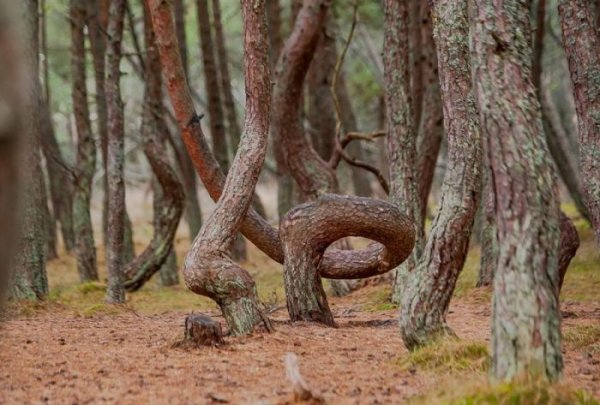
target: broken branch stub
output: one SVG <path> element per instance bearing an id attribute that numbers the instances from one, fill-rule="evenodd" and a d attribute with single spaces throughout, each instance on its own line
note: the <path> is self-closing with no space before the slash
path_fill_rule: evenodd
<path id="1" fill-rule="evenodd" d="M 360 279 L 384 273 L 395 267 L 407 258 L 414 245 L 415 236 L 414 225 L 396 206 L 388 202 L 369 198 L 324 194 L 314 201 L 297 206 L 285 216 L 280 225 L 280 234 L 286 259 L 284 265 L 284 280 L 288 311 L 292 321 L 315 321 L 334 327 L 334 321 L 321 282 L 321 277 L 331 278 Z M 349 253 L 354 259 L 362 253 L 369 259 L 378 249 L 378 262 L 370 267 L 370 271 L 354 271 L 352 266 L 338 266 L 336 272 L 320 272 L 319 268 L 326 249 L 335 241 L 350 236 L 367 238 L 378 242 L 361 251 Z M 362 265 L 361 270 L 367 267 Z"/>
<path id="2" fill-rule="evenodd" d="M 185 340 L 199 346 L 215 346 L 223 343 L 223 335 L 220 323 L 205 315 L 199 314 L 191 314 L 186 317 L 184 336 Z"/>

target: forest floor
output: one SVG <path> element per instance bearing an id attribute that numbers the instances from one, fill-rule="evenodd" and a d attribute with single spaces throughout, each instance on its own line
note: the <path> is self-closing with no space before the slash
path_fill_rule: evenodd
<path id="1" fill-rule="evenodd" d="M 207 313 L 224 323 L 213 303 L 186 290 L 184 286 L 161 287 L 153 281 L 139 292 L 129 295 L 125 307 L 103 305 L 104 286 L 101 282 L 78 285 L 74 258 L 66 253 L 49 264 L 50 298 L 42 304 L 13 303 L 0 326 L 0 404 L 38 403 L 92 403 L 247 404 L 284 404 L 293 402 L 292 388 L 286 377 L 284 358 L 289 351 L 297 355 L 301 373 L 313 391 L 332 404 L 440 403 L 462 396 L 475 396 L 492 389 L 487 383 L 488 351 L 490 336 L 491 290 L 474 288 L 479 258 L 478 247 L 473 247 L 459 281 L 447 320 L 460 339 L 447 339 L 410 354 L 402 344 L 396 320 L 398 310 L 389 302 L 390 288 L 384 285 L 365 287 L 346 297 L 329 299 L 338 327 L 329 328 L 307 323 L 289 324 L 283 296 L 281 268 L 252 248 L 246 266 L 255 277 L 261 297 L 272 309 L 275 332 L 258 331 L 247 337 L 228 337 L 225 344 L 216 348 L 182 349 L 175 344 L 182 339 L 184 317 L 193 311 Z M 600 257 L 589 228 L 578 222 L 583 242 L 568 272 L 561 297 L 564 360 L 565 368 L 562 386 L 573 398 L 565 403 L 594 403 L 590 396 L 600 398 Z M 190 243 L 182 238 L 176 243 L 180 259 Z M 489 403 L 505 403 L 491 399 Z"/>

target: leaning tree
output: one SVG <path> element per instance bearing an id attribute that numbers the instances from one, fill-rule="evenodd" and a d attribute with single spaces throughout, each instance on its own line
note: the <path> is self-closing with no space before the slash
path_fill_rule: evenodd
<path id="1" fill-rule="evenodd" d="M 532 83 L 529 2 L 521 0 L 498 2 L 487 0 L 475 0 L 472 18 L 473 81 L 484 134 L 486 152 L 493 177 L 499 249 L 494 285 L 492 323 L 492 376 L 502 380 L 512 379 L 523 374 L 537 374 L 552 379 L 558 378 L 562 369 L 562 357 L 560 349 L 560 318 L 556 288 L 558 284 L 559 214 L 555 171 L 543 134 L 539 103 Z"/>

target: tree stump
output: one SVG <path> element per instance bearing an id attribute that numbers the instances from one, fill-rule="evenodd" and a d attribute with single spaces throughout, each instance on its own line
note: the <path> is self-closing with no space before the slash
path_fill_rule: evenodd
<path id="1" fill-rule="evenodd" d="M 187 316 L 185 322 L 185 341 L 193 343 L 198 346 L 215 346 L 223 343 L 222 331 L 220 323 L 205 315 L 199 314 L 192 314 Z"/>

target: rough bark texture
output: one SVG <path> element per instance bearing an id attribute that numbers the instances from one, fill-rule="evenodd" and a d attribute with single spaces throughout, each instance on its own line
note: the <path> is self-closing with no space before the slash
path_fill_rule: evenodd
<path id="1" fill-rule="evenodd" d="M 164 149 L 167 134 L 159 132 L 166 129 L 164 125 L 160 124 L 164 117 L 162 90 L 161 67 L 156 41 L 148 9 L 145 7 L 145 23 L 144 28 L 146 48 L 145 67 L 146 65 L 145 77 L 146 87 L 144 97 L 144 107 L 142 129 L 141 131 L 145 154 L 156 178 L 153 182 L 154 196 L 154 203 L 153 238 L 141 254 L 126 266 L 124 272 L 126 278 L 125 287 L 128 291 L 134 291 L 142 287 L 155 273 L 159 271 L 163 285 L 173 285 L 178 283 L 177 268 L 167 267 L 169 258 L 173 253 L 173 243 L 184 205 L 184 193 L 183 188 L 171 166 Z"/>
<path id="2" fill-rule="evenodd" d="M 146 0 L 151 6 L 153 26 L 157 36 L 157 44 L 159 49 L 163 74 L 185 145 L 197 172 L 201 178 L 211 198 L 216 201 L 220 198 L 225 182 L 225 177 L 211 152 L 200 125 L 200 118 L 195 111 L 191 93 L 187 83 L 178 50 L 169 4 L 162 0 Z M 359 251 L 342 251 L 329 249 L 324 256 L 319 268 L 322 277 L 343 279 L 349 276 L 365 274 L 356 278 L 387 272 L 391 262 L 380 259 L 387 254 L 381 244 L 373 244 L 369 248 Z M 242 225 L 242 233 L 262 251 L 278 263 L 283 263 L 283 249 L 276 230 L 271 227 L 254 209 L 250 208 Z"/>
<path id="3" fill-rule="evenodd" d="M 264 3 L 263 0 L 254 2 L 242 2 L 242 8 L 244 24 L 244 61 L 246 85 L 246 115 L 243 135 L 220 198 L 214 212 L 204 225 L 194 243 L 184 265 L 184 277 L 187 285 L 192 291 L 209 297 L 218 302 L 232 334 L 244 334 L 252 331 L 255 325 L 263 320 L 269 328 L 269 322 L 260 309 L 255 284 L 250 274 L 234 263 L 227 255 L 240 228 L 251 202 L 254 190 L 266 153 L 270 116 L 271 97 L 270 90 L 270 76 Z M 162 31 L 157 27 L 168 21 L 161 21 L 160 13 L 169 13 L 169 4 L 159 0 L 152 0 L 150 4 L 157 35 Z M 196 116 L 193 111 L 190 116 Z"/>
<path id="4" fill-rule="evenodd" d="M 386 117 L 388 136 L 388 151 L 390 186 L 390 200 L 399 206 L 403 213 L 414 221 L 416 228 L 416 243 L 412 254 L 396 271 L 392 298 L 393 302 L 399 303 L 408 273 L 413 270 L 422 252 L 424 239 L 424 229 L 421 225 L 421 210 L 417 192 L 416 153 L 416 133 L 413 122 L 412 101 L 410 89 L 409 62 L 409 2 L 405 0 L 385 0 L 384 55 L 385 97 Z"/>
<path id="5" fill-rule="evenodd" d="M 280 231 L 286 259 L 284 265 L 284 282 L 286 291 L 287 307 L 292 321 L 315 321 L 334 327 L 334 321 L 322 285 L 318 267 L 327 248 L 334 242 L 346 237 L 355 236 L 368 238 L 376 241 L 387 247 L 382 252 L 381 261 L 387 262 L 387 266 L 375 270 L 371 273 L 343 274 L 344 278 L 361 278 L 381 274 L 377 270 L 387 271 L 407 258 L 414 245 L 414 235 L 412 223 L 396 206 L 384 201 L 360 197 L 341 196 L 333 194 L 324 194 L 314 201 L 297 206 L 288 213 L 281 222 Z"/>
<path id="6" fill-rule="evenodd" d="M 492 285 L 493 280 L 498 258 L 498 241 L 496 220 L 495 195 L 493 180 L 489 166 L 486 160 L 486 165 L 483 169 L 484 173 L 483 178 L 481 206 L 482 213 L 481 216 L 482 220 L 480 237 L 481 249 L 481 256 L 478 280 L 476 286 L 481 287 Z"/>
<path id="7" fill-rule="evenodd" d="M 335 174 L 329 165 L 319 156 L 306 137 L 301 117 L 303 99 L 302 94 L 303 83 L 319 41 L 319 37 L 330 5 L 330 0 L 307 0 L 300 11 L 292 32 L 286 43 L 277 67 L 276 79 L 273 97 L 273 104 L 278 106 L 273 115 L 272 132 L 274 136 L 285 150 L 286 164 L 297 183 L 305 199 L 315 199 L 321 194 L 327 192 L 335 192 L 338 186 Z"/>
<path id="8" fill-rule="evenodd" d="M 175 147 L 186 196 L 185 216 L 189 231 L 191 241 L 195 238 L 202 225 L 202 219 L 200 205 L 198 200 L 196 183 L 196 177 L 193 166 L 183 144 L 178 136 L 176 136 L 174 148 Z M 189 75 L 189 71 L 185 17 L 185 5 L 183 0 L 174 0 L 173 4 L 177 41 L 186 77 Z"/>
<path id="9" fill-rule="evenodd" d="M 107 246 L 108 212 L 108 169 L 107 165 L 108 141 L 108 112 L 106 88 L 106 53 L 108 40 L 107 36 L 110 0 L 91 0 L 87 3 L 87 26 L 94 69 L 95 89 L 95 100 L 97 117 L 97 129 L 101 147 L 102 167 L 105 173 L 102 177 L 104 193 L 103 200 L 102 227 L 104 245 Z M 124 223 L 125 223 L 123 256 L 125 262 L 132 260 L 135 255 L 132 225 L 126 210 Z"/>
<path id="10" fill-rule="evenodd" d="M 204 70 L 204 76 L 205 88 L 208 106 L 208 115 L 213 148 L 213 152 L 222 169 L 227 173 L 229 165 L 228 150 L 219 78 L 219 73 L 215 53 L 207 0 L 197 0 L 197 14 L 201 48 L 202 59 Z"/>
<path id="11" fill-rule="evenodd" d="M 427 2 L 421 2 L 421 18 L 420 23 L 421 49 L 416 51 L 421 53 L 421 67 L 423 71 L 422 77 L 424 90 L 420 111 L 420 119 L 417 123 L 418 127 L 417 152 L 418 193 L 421 211 L 421 218 L 424 222 L 427 211 L 428 199 L 433 181 L 440 148 L 444 132 L 443 123 L 443 114 L 438 73 L 438 61 L 433 36 L 430 8 Z"/>
<path id="12" fill-rule="evenodd" d="M 107 167 L 108 186 L 107 193 L 108 197 L 107 262 L 108 281 L 106 299 L 110 303 L 122 303 L 126 300 L 123 284 L 125 214 L 125 191 L 123 167 L 124 163 L 124 106 L 121 98 L 120 77 L 121 46 L 123 34 L 124 18 L 126 7 L 125 0 L 111 0 L 108 30 L 107 69 L 106 91 L 108 112 L 108 134 Z"/>
<path id="13" fill-rule="evenodd" d="M 585 203 L 588 209 L 598 244 L 600 244 L 600 39 L 592 12 L 590 2 L 585 0 L 574 0 L 570 1 L 560 0 L 559 5 L 559 11 L 563 35 L 563 42 L 567 56 L 573 88 L 578 119 L 579 133 L 581 173 L 585 173 L 583 180 Z"/>
<path id="14" fill-rule="evenodd" d="M 454 288 L 465 261 L 481 188 L 481 172 L 482 162 L 481 141 L 477 111 L 472 90 L 469 42 L 468 0 L 436 0 L 431 2 L 433 23 L 438 58 L 445 127 L 448 141 L 448 164 L 442 189 L 442 194 L 437 215 L 433 222 L 424 251 L 404 290 L 400 315 L 400 328 L 404 343 L 410 349 L 426 344 L 441 334 L 452 333 L 445 319 Z"/>
<path id="15" fill-rule="evenodd" d="M 559 276 L 558 293 L 560 293 L 568 267 L 572 259 L 575 255 L 580 245 L 580 240 L 576 228 L 570 218 L 569 218 L 562 212 L 560 212 L 560 231 L 561 239 L 558 257 L 559 255 L 558 270 Z"/>
<path id="16" fill-rule="evenodd" d="M 531 61 L 529 1 L 507 0 L 500 2 L 489 0 L 476 0 L 474 5 L 473 28 L 474 81 L 482 125 L 485 129 L 486 152 L 491 166 L 496 198 L 496 212 L 499 246 L 498 266 L 494 278 L 492 325 L 492 377 L 501 380 L 510 380 L 525 374 L 532 374 L 556 380 L 562 371 L 562 358 L 560 346 L 560 316 L 556 291 L 558 284 L 559 213 L 554 166 L 549 154 L 543 134 L 540 110 L 531 76 Z"/>
<path id="17" fill-rule="evenodd" d="M 271 66 L 272 70 L 274 70 L 281 50 L 283 46 L 282 25 L 282 12 L 280 0 L 266 0 L 266 7 L 269 39 L 269 50 Z"/>
<path id="18" fill-rule="evenodd" d="M 199 314 L 192 314 L 187 316 L 185 322 L 185 331 L 184 336 L 185 340 L 191 342 L 197 346 L 215 346 L 223 343 L 223 335 L 220 323 L 205 315 Z"/>
<path id="19" fill-rule="evenodd" d="M 312 145 L 322 159 L 328 160 L 333 153 L 336 133 L 336 114 L 334 102 L 331 93 L 331 87 L 337 59 L 335 36 L 333 30 L 333 17 L 329 14 L 320 32 L 317 46 L 306 78 L 308 98 L 307 118 Z"/>
<path id="20" fill-rule="evenodd" d="M 91 127 L 87 97 L 85 65 L 86 67 L 84 28 L 86 12 L 86 2 L 82 0 L 71 0 L 70 11 L 72 46 L 72 55 L 71 68 L 73 84 L 72 93 L 77 140 L 76 174 L 74 184 L 73 220 L 76 243 L 77 267 L 81 281 L 98 280 L 98 275 L 93 231 L 90 212 L 90 202 L 92 190 L 92 181 L 95 169 L 96 155 L 94 140 Z"/>
<path id="21" fill-rule="evenodd" d="M 229 69 L 227 52 L 224 33 L 221 21 L 221 16 L 219 0 L 213 0 L 212 5 L 217 61 L 219 73 L 220 87 L 223 98 L 223 106 L 227 123 L 227 140 L 230 147 L 230 153 L 227 160 L 232 160 L 229 156 L 235 154 L 239 144 L 241 135 L 241 130 L 238 122 Z M 242 261 L 247 259 L 247 253 L 245 239 L 239 234 L 234 244 L 232 255 L 235 260 Z M 261 206 L 257 209 L 264 217 L 264 209 L 257 196 L 255 196 L 253 201 Z"/>

